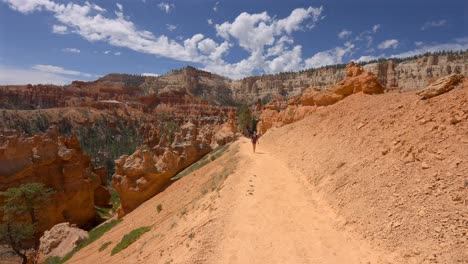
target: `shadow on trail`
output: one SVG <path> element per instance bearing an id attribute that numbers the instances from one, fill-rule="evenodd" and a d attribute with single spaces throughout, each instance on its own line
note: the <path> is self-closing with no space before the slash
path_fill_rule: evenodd
<path id="1" fill-rule="evenodd" d="M 269 153 L 260 152 L 256 152 L 253 154 L 267 154 Z"/>

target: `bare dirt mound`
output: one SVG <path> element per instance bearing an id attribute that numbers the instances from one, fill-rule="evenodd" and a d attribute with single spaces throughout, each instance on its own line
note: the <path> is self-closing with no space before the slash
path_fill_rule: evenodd
<path id="1" fill-rule="evenodd" d="M 382 249 L 395 252 L 395 256 L 404 257 L 398 263 L 468 263 L 467 238 L 468 224 L 468 91 L 466 81 L 464 86 L 460 86 L 445 94 L 426 100 L 421 100 L 413 93 L 400 94 L 394 93 L 370 96 L 358 93 L 334 105 L 317 109 L 315 113 L 301 121 L 269 132 L 260 139 L 273 151 L 288 162 L 290 168 L 298 169 L 307 177 L 309 182 L 342 218 L 346 227 Z"/>

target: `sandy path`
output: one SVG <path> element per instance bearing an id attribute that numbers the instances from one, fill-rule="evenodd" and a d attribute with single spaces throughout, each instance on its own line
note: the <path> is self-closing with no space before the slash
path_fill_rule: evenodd
<path id="1" fill-rule="evenodd" d="M 290 169 L 264 146 L 259 145 L 256 155 L 252 153 L 251 146 L 247 139 L 243 139 L 241 144 L 240 155 L 248 161 L 236 173 L 239 177 L 238 187 L 232 189 L 231 206 L 225 226 L 224 235 L 212 259 L 212 263 L 362 263 L 387 263 L 384 258 L 375 252 L 365 243 L 342 229 L 337 229 L 338 224 L 336 218 L 311 191 L 307 190 L 298 173 Z"/>

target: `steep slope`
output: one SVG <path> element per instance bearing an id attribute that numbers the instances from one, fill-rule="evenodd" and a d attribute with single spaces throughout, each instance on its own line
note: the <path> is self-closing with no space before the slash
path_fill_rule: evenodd
<path id="1" fill-rule="evenodd" d="M 203 168 L 177 182 L 123 218 L 123 222 L 100 239 L 77 254 L 69 263 L 219 263 L 317 263 L 364 263 L 368 260 L 372 263 L 390 263 L 391 258 L 387 256 L 356 236 L 337 228 L 340 223 L 326 205 L 307 189 L 300 180 L 302 176 L 288 169 L 285 163 L 277 159 L 273 153 L 252 153 L 250 142 L 246 139 L 242 139 L 233 145 L 225 155 Z M 151 230 L 122 252 L 111 256 L 111 249 L 124 235 L 141 226 L 152 226 Z M 106 242 L 111 243 L 107 250 L 100 251 L 97 249 Z"/>
<path id="2" fill-rule="evenodd" d="M 422 100 L 414 93 L 391 93 L 376 95 L 354 94 L 333 105 L 319 108 L 313 114 L 298 122 L 268 131 L 260 140 L 256 154 L 252 153 L 250 142 L 246 139 L 237 140 L 226 154 L 175 183 L 124 217 L 122 223 L 73 257 L 69 263 L 268 263 L 442 263 L 465 263 L 467 258 L 466 244 L 467 222 L 466 197 L 468 109 L 468 88 L 466 84 L 449 92 L 427 100 Z M 111 256 L 111 249 L 124 235 L 141 226 L 151 226 L 151 230 L 123 251 Z M 107 250 L 98 250 L 106 241 L 111 243 Z"/>
<path id="3" fill-rule="evenodd" d="M 363 94 L 353 95 L 334 105 L 318 108 L 315 113 L 298 122 L 268 132 L 261 140 L 285 160 L 291 168 L 297 168 L 307 177 L 309 182 L 345 221 L 345 226 L 355 231 L 373 243 L 404 257 L 404 263 L 465 263 L 468 258 L 466 241 L 468 212 L 466 208 L 466 185 L 468 170 L 468 86 L 466 81 L 464 86 L 460 86 L 449 92 L 427 100 L 422 100 L 414 93 L 392 93 L 371 96 Z"/>
<path id="4" fill-rule="evenodd" d="M 107 189 L 107 174 L 105 169 L 97 169 L 92 165 L 91 158 L 84 153 L 80 146 L 78 139 L 74 136 L 62 137 L 55 129 L 51 128 L 45 133 L 31 137 L 14 133 L 0 135 L 0 190 L 18 187 L 25 183 L 42 183 L 48 188 L 52 188 L 56 191 L 51 197 L 50 203 L 44 208 L 37 209 L 38 221 L 36 228 L 39 234 L 49 229 L 57 223 L 68 222 L 86 228 L 94 225 L 97 219 L 95 206 L 105 207 L 109 204 L 110 195 Z M 3 195 L 0 199 L 0 205 L 4 205 Z M 3 215 L 3 210 L 0 214 Z"/>

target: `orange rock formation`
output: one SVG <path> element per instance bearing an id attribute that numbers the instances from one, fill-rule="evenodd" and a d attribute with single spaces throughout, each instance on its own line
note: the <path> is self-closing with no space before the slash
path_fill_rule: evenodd
<path id="1" fill-rule="evenodd" d="M 105 183 L 98 174 L 101 173 L 93 167 L 90 157 L 84 154 L 79 142 L 75 136 L 61 137 L 55 129 L 51 128 L 46 133 L 30 136 L 23 134 L 19 135 L 13 132 L 0 135 L 0 190 L 5 190 L 12 187 L 17 187 L 24 183 L 33 182 L 43 183 L 48 187 L 53 188 L 56 192 L 53 196 L 50 206 L 43 209 L 38 213 L 41 217 L 39 219 L 38 228 L 41 233 L 58 223 L 69 222 L 85 228 L 96 218 L 95 204 L 109 204 Z M 100 195 L 94 195 L 97 190 Z"/>

